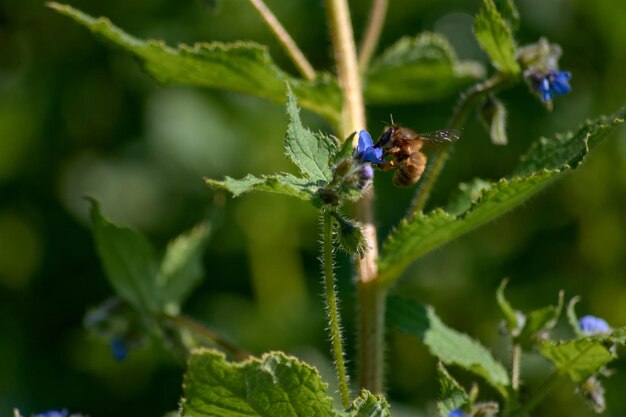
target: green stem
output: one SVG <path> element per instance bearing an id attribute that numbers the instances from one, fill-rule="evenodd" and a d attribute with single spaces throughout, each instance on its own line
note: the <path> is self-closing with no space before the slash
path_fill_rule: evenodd
<path id="1" fill-rule="evenodd" d="M 214 344 L 232 355 L 239 360 L 244 360 L 248 358 L 249 354 L 243 351 L 225 339 L 220 335 L 202 324 L 184 315 L 165 315 L 161 318 L 179 327 L 185 328 L 210 341 Z"/>
<path id="2" fill-rule="evenodd" d="M 554 371 L 541 385 L 521 407 L 511 413 L 508 417 L 524 417 L 538 405 L 559 383 L 562 375 L 558 371 Z"/>
<path id="3" fill-rule="evenodd" d="M 521 346 L 518 341 L 514 341 L 512 348 L 511 378 L 511 387 L 515 392 L 519 391 L 520 381 L 520 375 L 521 353 Z"/>
<path id="4" fill-rule="evenodd" d="M 262 0 L 249 0 L 252 5 L 260 14 L 268 26 L 272 31 L 278 40 L 301 73 L 306 79 L 311 80 L 317 76 L 312 66 L 306 58 L 293 39 L 271 11 Z"/>
<path id="5" fill-rule="evenodd" d="M 508 75 L 499 73 L 494 76 L 481 83 L 475 85 L 462 95 L 459 103 L 455 109 L 448 125 L 449 129 L 460 130 L 464 125 L 470 111 L 477 102 L 488 94 L 500 89 L 509 83 L 515 80 Z M 429 162 L 426 170 L 422 176 L 415 196 L 410 208 L 408 217 L 411 217 L 417 213 L 423 211 L 434 185 L 446 162 L 452 146 L 448 145 L 435 153 L 429 158 Z"/>
<path id="6" fill-rule="evenodd" d="M 325 295 L 329 324 L 329 328 L 339 385 L 339 389 L 343 405 L 346 409 L 350 404 L 350 396 L 343 352 L 342 345 L 340 315 L 339 315 L 335 285 L 333 250 L 333 225 L 334 219 L 330 210 L 325 210 L 323 216 L 323 259 L 324 275 Z"/>
<path id="7" fill-rule="evenodd" d="M 388 6 L 388 0 L 373 0 L 373 3 L 366 29 L 360 45 L 359 64 L 359 69 L 363 72 L 366 70 L 380 37 Z"/>
<path id="8" fill-rule="evenodd" d="M 370 247 L 367 253 L 358 263 L 358 280 L 357 284 L 359 321 L 361 326 L 358 333 L 359 367 L 359 386 L 374 393 L 383 393 L 383 377 L 384 315 L 385 305 L 384 290 L 377 284 L 378 270 L 377 264 L 378 252 L 378 241 L 374 220 L 373 197 L 373 186 L 356 205 L 356 216 L 363 227 L 364 235 Z M 325 0 L 332 43 L 337 69 L 338 78 L 344 98 L 341 121 L 340 137 L 347 137 L 353 132 L 366 128 L 361 81 L 357 63 L 357 57 L 347 0 Z"/>

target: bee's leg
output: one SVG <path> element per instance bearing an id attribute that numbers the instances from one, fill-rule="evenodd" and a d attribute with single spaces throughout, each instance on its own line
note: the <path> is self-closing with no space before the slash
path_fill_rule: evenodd
<path id="1" fill-rule="evenodd" d="M 392 161 L 386 161 L 377 165 L 378 168 L 384 171 L 387 171 L 394 168 L 395 166 L 393 159 Z"/>

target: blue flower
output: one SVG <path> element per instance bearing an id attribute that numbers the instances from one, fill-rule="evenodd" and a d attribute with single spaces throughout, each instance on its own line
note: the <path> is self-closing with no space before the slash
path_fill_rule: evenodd
<path id="1" fill-rule="evenodd" d="M 109 346 L 110 350 L 114 358 L 118 361 L 123 361 L 128 355 L 128 348 L 122 339 L 116 337 L 111 340 Z M 57 417 L 55 416 L 49 416 L 52 417 Z"/>
<path id="2" fill-rule="evenodd" d="M 373 141 L 369 133 L 365 130 L 361 130 L 359 133 L 358 143 L 356 151 L 356 158 L 364 162 L 368 162 L 378 164 L 385 162 L 382 158 L 383 152 L 383 148 L 375 148 Z"/>
<path id="3" fill-rule="evenodd" d="M 571 78 L 571 73 L 564 71 L 558 71 L 552 70 L 535 80 L 534 85 L 535 90 L 539 92 L 543 102 L 548 102 L 552 101 L 555 95 L 563 95 L 568 93 L 572 90 L 569 81 Z"/>
<path id="4" fill-rule="evenodd" d="M 460 409 L 457 408 L 449 413 L 448 413 L 447 417 L 463 417 L 465 416 L 464 412 Z"/>
<path id="5" fill-rule="evenodd" d="M 53 410 L 41 413 L 35 415 L 35 417 L 67 417 L 69 412 L 65 409 L 64 409 L 60 411 Z"/>
<path id="6" fill-rule="evenodd" d="M 600 318 L 589 315 L 586 315 L 579 319 L 579 325 L 582 333 L 587 336 L 608 333 L 610 333 L 612 329 L 606 321 Z"/>

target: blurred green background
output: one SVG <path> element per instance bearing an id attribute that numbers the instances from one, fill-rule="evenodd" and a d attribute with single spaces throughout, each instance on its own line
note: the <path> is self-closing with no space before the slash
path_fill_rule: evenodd
<path id="1" fill-rule="evenodd" d="M 156 344 L 133 352 L 125 362 L 115 363 L 104 344 L 88 336 L 82 327 L 83 314 L 111 294 L 92 244 L 84 195 L 97 196 L 107 217 L 140 230 L 161 248 L 167 240 L 210 215 L 217 218 L 205 261 L 208 276 L 185 307 L 187 312 L 253 353 L 281 348 L 317 365 L 329 381 L 333 380 L 324 325 L 318 262 L 318 218 L 310 206 L 278 195 L 248 195 L 235 200 L 207 189 L 200 178 L 291 170 L 281 147 L 287 121 L 282 105 L 231 93 L 155 84 L 126 53 L 104 46 L 84 29 L 33 0 L 1 0 L 0 5 L 0 359 L 0 415 L 9 415 L 13 406 L 29 412 L 65 407 L 93 416 L 160 416 L 176 407 L 184 368 Z M 559 290 L 584 297 L 577 311 L 604 317 L 614 326 L 626 326 L 626 129 L 619 130 L 578 170 L 511 214 L 423 258 L 407 271 L 395 289 L 433 304 L 446 322 L 480 339 L 508 363 L 508 345 L 499 334 L 494 292 L 503 277 L 511 277 L 508 294 L 515 307 L 527 310 L 555 302 Z M 456 149 L 431 203 L 443 203 L 457 182 L 479 177 L 496 179 L 509 173 L 521 152 L 539 135 L 549 135 L 626 104 L 626 3 L 622 0 L 517 0 L 522 16 L 519 43 L 531 43 L 543 35 L 563 46 L 562 68 L 572 71 L 573 93 L 559 99 L 550 115 L 522 84 L 501 94 L 509 109 L 509 146 L 492 146 L 482 125 L 472 119 Z M 207 1 L 139 0 L 75 0 L 70 4 L 93 15 L 104 15 L 137 37 L 165 39 L 170 44 L 215 40 L 252 40 L 268 45 L 275 60 L 289 73 L 295 70 L 246 0 L 227 0 L 214 10 Z M 446 34 L 461 57 L 487 62 L 471 35 L 471 21 L 480 1 L 392 0 L 379 51 L 401 37 L 427 30 Z M 435 362 L 415 339 L 391 333 L 388 348 L 388 388 L 396 416 L 429 415 L 438 388 L 434 381 Z M 331 55 L 322 1 L 267 1 L 317 68 L 331 69 Z M 377 135 L 392 112 L 396 121 L 424 132 L 444 127 L 457 97 L 435 103 L 369 109 L 370 132 Z M 376 175 L 378 223 L 383 237 L 406 211 L 413 191 L 393 188 L 388 173 Z M 354 282 L 348 261 L 339 258 L 339 279 L 349 358 L 354 356 Z M 572 397 L 573 386 L 565 384 L 535 415 L 591 416 L 582 399 Z M 614 363 L 621 372 L 607 381 L 608 416 L 626 415 L 626 361 Z M 547 363 L 531 354 L 523 360 L 523 380 L 536 385 L 547 373 Z M 368 13 L 369 1 L 352 1 L 355 30 L 359 36 Z M 307 113 L 304 121 L 313 128 L 329 129 L 318 117 Z M 568 337 L 564 322 L 556 333 Z"/>

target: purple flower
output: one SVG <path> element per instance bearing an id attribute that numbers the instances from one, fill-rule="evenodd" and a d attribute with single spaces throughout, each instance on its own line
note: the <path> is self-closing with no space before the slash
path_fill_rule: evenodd
<path id="1" fill-rule="evenodd" d="M 360 172 L 360 178 L 363 180 L 367 181 L 373 179 L 374 175 L 374 171 L 371 165 L 367 164 L 364 164 Z"/>
<path id="2" fill-rule="evenodd" d="M 383 152 L 383 148 L 375 148 L 373 141 L 369 133 L 365 130 L 361 130 L 359 133 L 358 143 L 356 151 L 356 158 L 364 162 L 368 162 L 378 164 L 385 162 L 382 158 Z"/>
<path id="3" fill-rule="evenodd" d="M 449 413 L 448 413 L 447 417 L 463 417 L 465 416 L 464 412 L 460 409 L 457 408 Z"/>
<path id="4" fill-rule="evenodd" d="M 587 336 L 610 333 L 612 329 L 606 321 L 600 318 L 589 315 L 586 315 L 579 319 L 579 325 L 582 333 Z"/>
<path id="5" fill-rule="evenodd" d="M 69 412 L 65 409 L 64 409 L 60 411 L 53 410 L 41 413 L 35 415 L 35 417 L 67 417 Z"/>
<path id="6" fill-rule="evenodd" d="M 564 71 L 560 71 L 550 70 L 547 74 L 536 76 L 533 82 L 534 89 L 540 94 L 542 101 L 547 102 L 552 101 L 555 95 L 563 95 L 568 93 L 572 90 L 569 81 L 571 78 L 571 73 Z"/>

